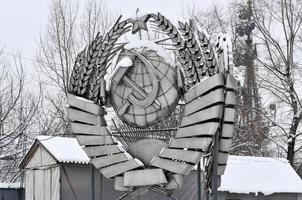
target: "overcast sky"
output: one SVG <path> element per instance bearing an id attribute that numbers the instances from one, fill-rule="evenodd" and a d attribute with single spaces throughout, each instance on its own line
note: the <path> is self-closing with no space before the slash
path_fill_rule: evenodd
<path id="1" fill-rule="evenodd" d="M 20 52 L 23 57 L 33 58 L 37 49 L 38 37 L 45 32 L 48 19 L 50 0 L 0 0 L 0 48 L 5 47 L 5 52 L 12 53 Z M 109 0 L 105 0 L 109 9 L 111 9 L 116 15 L 121 14 L 128 16 L 134 16 L 136 8 L 140 8 L 141 12 L 160 12 L 170 19 L 177 19 L 181 17 L 182 13 L 188 6 L 192 6 L 194 3 L 196 10 L 209 8 L 212 4 L 223 5 L 227 5 L 228 0 Z M 84 4 L 86 0 L 79 0 L 80 4 Z"/>

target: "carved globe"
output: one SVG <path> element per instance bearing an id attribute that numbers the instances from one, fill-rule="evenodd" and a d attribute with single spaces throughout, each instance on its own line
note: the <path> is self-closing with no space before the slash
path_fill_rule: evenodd
<path id="1" fill-rule="evenodd" d="M 178 102 L 180 96 L 177 86 L 176 71 L 172 63 L 168 61 L 167 55 L 163 55 L 163 51 L 154 48 L 144 47 L 140 47 L 140 48 L 124 49 L 119 55 L 116 63 L 122 62 L 126 58 L 130 59 L 129 66 L 116 66 L 119 67 L 125 67 L 120 70 L 116 69 L 115 80 L 111 82 L 110 97 L 111 103 L 120 119 L 129 125 L 141 128 L 149 127 L 157 123 L 162 120 L 173 112 Z"/>

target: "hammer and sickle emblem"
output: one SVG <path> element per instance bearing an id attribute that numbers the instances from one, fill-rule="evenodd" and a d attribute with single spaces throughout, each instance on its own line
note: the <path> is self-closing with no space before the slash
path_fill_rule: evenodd
<path id="1" fill-rule="evenodd" d="M 137 97 L 132 94 L 134 93 L 130 93 L 126 98 L 126 100 L 117 110 L 117 114 L 119 115 L 123 115 L 131 104 L 140 107 L 145 108 L 151 105 L 157 110 L 159 110 L 161 106 L 159 101 L 157 100 L 156 99 L 158 93 L 159 85 L 154 66 L 142 55 L 138 53 L 134 52 L 135 55 L 140 58 L 140 59 L 144 64 L 146 68 L 151 76 L 152 86 L 152 90 L 149 94 L 134 81 L 127 76 L 126 73 L 130 66 L 124 66 L 120 63 L 126 62 L 122 60 L 124 59 L 129 59 L 130 61 L 130 57 L 126 57 L 121 60 L 117 65 L 117 71 L 113 74 L 112 78 L 112 82 L 113 81 L 117 84 L 123 80 L 127 83 L 136 91 L 139 96 Z"/>

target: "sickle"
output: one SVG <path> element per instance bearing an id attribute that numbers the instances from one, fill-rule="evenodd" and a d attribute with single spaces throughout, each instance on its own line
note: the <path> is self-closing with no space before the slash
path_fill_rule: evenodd
<path id="1" fill-rule="evenodd" d="M 137 55 L 145 65 L 147 70 L 150 72 L 151 75 L 152 87 L 153 85 L 151 93 L 144 99 L 142 100 L 137 99 L 132 93 L 127 96 L 127 99 L 133 104 L 140 107 L 147 107 L 151 105 L 153 103 L 157 96 L 158 90 L 158 80 L 156 76 L 156 72 L 152 64 L 142 55 L 135 52 L 132 52 Z"/>

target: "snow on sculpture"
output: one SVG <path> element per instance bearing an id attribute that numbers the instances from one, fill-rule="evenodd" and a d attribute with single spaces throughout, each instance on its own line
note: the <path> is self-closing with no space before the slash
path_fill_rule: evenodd
<path id="1" fill-rule="evenodd" d="M 148 14 L 136 19 L 128 19 L 121 21 L 121 16 L 109 31 L 103 36 L 99 35 L 77 56 L 71 78 L 68 99 L 68 116 L 71 123 L 71 130 L 75 135 L 94 165 L 105 177 L 114 179 L 114 189 L 122 191 L 128 191 L 127 195 L 133 198 L 150 190 L 171 195 L 171 190 L 180 188 L 182 184 L 182 177 L 188 174 L 203 157 L 208 188 L 212 187 L 212 177 L 223 174 L 231 145 L 234 126 L 235 110 L 235 94 L 236 86 L 235 81 L 231 74 L 231 49 L 224 39 L 220 38 L 217 51 L 211 45 L 207 36 L 201 30 L 193 29 L 186 23 L 179 22 L 178 29 L 165 17 L 159 14 Z M 155 42 L 138 40 L 133 42 L 120 42 L 120 37 L 132 30 L 132 35 L 143 30 L 147 31 L 150 23 L 158 31 L 163 32 L 166 38 Z M 117 115 L 125 124 L 116 125 L 117 131 L 113 132 L 108 129 L 104 116 L 106 107 L 113 107 Z M 180 101 L 184 102 L 178 124 L 173 127 L 164 127 L 158 128 L 158 123 L 166 120 L 176 109 Z M 179 64 L 174 63 L 168 53 L 163 42 L 167 42 Z M 106 71 L 110 66 L 113 70 L 109 82 L 105 82 Z"/>

